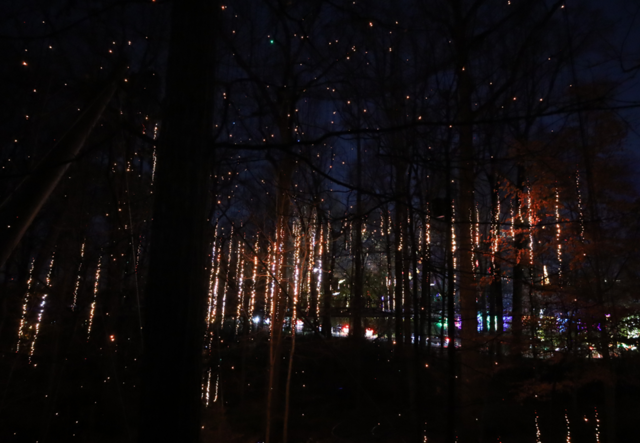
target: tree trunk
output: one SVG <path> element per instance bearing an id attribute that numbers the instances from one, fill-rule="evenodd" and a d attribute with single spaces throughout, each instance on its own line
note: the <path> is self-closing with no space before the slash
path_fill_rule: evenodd
<path id="1" fill-rule="evenodd" d="M 199 441 L 200 424 L 202 363 L 207 283 L 207 256 L 205 236 L 208 200 L 208 175 L 207 149 L 211 140 L 213 116 L 212 94 L 215 16 L 216 3 L 200 0 L 187 0 L 173 3 L 171 35 L 162 136 L 158 147 L 148 283 L 146 287 L 141 415 L 139 438 L 140 442 L 177 441 L 195 443 Z"/>

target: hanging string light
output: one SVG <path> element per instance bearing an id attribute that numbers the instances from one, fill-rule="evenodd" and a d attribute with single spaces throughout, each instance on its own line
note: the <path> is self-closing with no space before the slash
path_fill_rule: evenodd
<path id="1" fill-rule="evenodd" d="M 253 260 L 252 288 L 249 309 L 249 318 L 252 319 L 254 314 L 255 306 L 256 295 L 257 285 L 258 257 L 259 239 L 258 235 L 256 235 L 256 241 L 254 247 L 254 252 L 255 254 Z"/>
<path id="2" fill-rule="evenodd" d="M 27 289 L 24 297 L 22 311 L 21 319 L 19 325 L 18 332 L 18 336 L 16 348 L 16 353 L 18 353 L 20 348 L 21 339 L 25 338 L 24 337 L 24 329 L 26 324 L 26 320 L 28 309 L 28 305 L 32 288 L 33 282 L 33 273 L 35 261 L 35 258 L 33 258 L 31 264 L 29 274 L 29 278 L 27 282 Z"/>
<path id="3" fill-rule="evenodd" d="M 216 226 L 211 256 L 211 267 L 209 281 L 209 286 L 207 318 L 207 330 L 212 325 L 215 320 L 216 303 L 218 270 L 217 261 L 218 263 L 217 244 L 217 226 Z"/>
<path id="4" fill-rule="evenodd" d="M 422 256 L 422 246 L 424 237 L 424 233 L 425 227 L 417 222 L 417 232 L 418 252 L 418 256 Z"/>
<path id="5" fill-rule="evenodd" d="M 582 196 L 580 182 L 580 178 L 579 169 L 576 169 L 576 178 L 575 182 L 576 186 L 578 202 L 579 219 L 580 225 L 580 237 L 583 242 L 584 240 L 585 227 L 584 224 L 584 214 L 582 202 Z"/>
<path id="6" fill-rule="evenodd" d="M 315 261 L 315 245 L 316 237 L 315 239 L 316 232 L 315 225 L 317 220 L 316 218 L 316 214 L 314 213 L 311 220 L 309 224 L 309 236 L 310 240 L 308 243 L 308 251 L 307 255 L 308 259 L 307 266 L 307 280 L 306 284 L 307 288 L 306 295 L 306 299 L 307 315 L 311 315 L 311 296 L 312 276 L 314 271 Z"/>
<path id="7" fill-rule="evenodd" d="M 155 175 L 157 162 L 156 145 L 154 144 L 152 156 L 152 167 L 151 186 L 153 187 L 155 179 Z M 154 126 L 153 136 L 153 140 L 156 140 L 158 131 L 158 127 L 157 122 Z M 153 193 L 153 191 L 150 192 Z"/>
<path id="8" fill-rule="evenodd" d="M 141 251 L 142 251 L 143 236 L 141 235 L 140 234 L 139 238 L 136 256 L 135 267 L 135 273 L 138 273 L 138 268 L 140 264 Z"/>
<path id="9" fill-rule="evenodd" d="M 499 242 L 499 233 L 500 213 L 501 209 L 500 208 L 500 200 L 498 195 L 496 201 L 496 205 L 492 229 L 492 266 L 495 266 L 495 257 L 498 252 Z M 498 190 L 495 190 L 495 193 L 498 194 Z"/>
<path id="10" fill-rule="evenodd" d="M 533 237 L 534 217 L 533 212 L 531 191 L 531 187 L 529 185 L 527 192 L 527 216 L 528 220 L 529 242 L 529 258 L 530 266 L 533 270 L 534 262 L 534 241 Z M 533 272 L 530 277 L 533 279 Z"/>
<path id="11" fill-rule="evenodd" d="M 320 300 L 319 302 L 322 280 L 322 268 L 323 264 L 322 260 L 324 243 L 324 226 L 322 223 L 320 226 L 320 230 L 319 247 L 317 263 L 317 290 L 318 298 L 316 302 L 316 316 L 319 317 L 320 313 Z"/>
<path id="12" fill-rule="evenodd" d="M 101 271 L 101 266 L 102 256 L 100 256 L 98 262 L 95 276 L 94 289 L 93 300 L 91 305 L 88 323 L 87 337 L 87 341 L 89 341 L 92 328 L 95 311 L 96 305 L 99 286 L 99 282 Z"/>
<path id="13" fill-rule="evenodd" d="M 280 291 L 279 285 L 281 281 L 282 273 L 280 263 L 282 259 L 282 237 L 284 227 L 284 223 L 283 221 L 278 224 L 276 231 L 276 238 L 273 247 L 274 251 L 273 270 L 274 279 L 273 280 L 273 295 L 271 299 L 271 309 L 270 332 L 273 337 L 273 329 L 276 322 L 279 322 L 280 319 L 278 315 L 281 297 L 277 296 Z M 277 283 L 278 288 L 275 287 Z"/>
<path id="14" fill-rule="evenodd" d="M 226 301 L 230 288 L 230 284 L 231 266 L 233 253 L 234 249 L 233 242 L 234 227 L 232 226 L 230 231 L 229 248 L 229 258 L 228 260 L 226 276 L 223 288 L 223 292 L 221 302 L 222 305 L 220 321 L 221 321 L 221 327 L 224 327 L 225 316 L 226 310 Z"/>
<path id="15" fill-rule="evenodd" d="M 555 208 L 556 230 L 557 256 L 558 264 L 558 276 L 560 280 L 562 277 L 562 255 L 561 232 L 560 218 L 559 203 L 560 202 L 559 195 L 559 191 L 557 187 L 555 190 Z"/>
<path id="16" fill-rule="evenodd" d="M 543 265 L 543 285 L 547 285 L 550 284 L 548 272 L 547 267 L 546 265 Z"/>
<path id="17" fill-rule="evenodd" d="M 296 332 L 297 318 L 297 308 L 300 288 L 301 276 L 301 253 L 300 255 L 301 247 L 301 241 L 302 237 L 300 224 L 298 222 L 294 222 L 294 228 L 293 232 L 294 238 L 294 275 L 293 296 L 292 305 L 291 328 L 291 333 L 293 336 Z"/>
<path id="18" fill-rule="evenodd" d="M 270 317 L 271 301 L 273 297 L 274 290 L 274 286 L 275 264 L 275 243 L 269 242 L 268 249 L 268 285 L 267 298 L 265 304 L 265 319 Z"/>
<path id="19" fill-rule="evenodd" d="M 45 292 L 42 297 L 38 314 L 36 321 L 34 335 L 31 345 L 29 356 L 29 365 L 33 357 L 42 319 L 47 296 L 50 288 L 52 271 L 54 262 L 55 252 L 51 257 L 49 269 L 45 281 L 46 285 Z"/>
<path id="20" fill-rule="evenodd" d="M 277 290 L 279 294 L 283 291 L 282 286 L 284 275 L 283 276 L 284 268 L 283 270 L 284 256 L 284 242 L 285 240 L 284 231 L 286 227 L 284 220 L 281 225 L 276 238 L 278 247 L 277 250 L 276 260 L 277 264 L 276 271 L 276 283 L 278 286 Z M 281 303 L 286 303 L 286 298 L 282 296 L 277 296 L 275 300 L 274 306 L 276 310 L 274 312 L 274 318 L 276 318 L 281 311 L 280 307 Z M 281 318 L 277 318 L 278 322 L 285 320 Z"/>
<path id="21" fill-rule="evenodd" d="M 77 303 L 77 299 L 80 285 L 81 277 L 81 273 L 80 273 L 84 259 L 85 243 L 84 241 L 81 246 L 81 250 L 80 263 L 78 267 L 77 274 L 76 282 L 74 290 L 73 299 L 72 306 L 71 304 L 72 311 L 76 309 Z"/>
<path id="22" fill-rule="evenodd" d="M 566 443 L 571 443 L 570 424 L 566 410 L 565 411 L 565 418 L 567 430 Z"/>
<path id="23" fill-rule="evenodd" d="M 215 386 L 214 396 L 213 403 L 217 402 L 219 390 L 219 373 L 218 371 L 217 376 Z"/>
<path id="24" fill-rule="evenodd" d="M 45 305 L 47 294 L 44 293 L 42 299 L 40 306 L 40 310 L 36 322 L 34 336 L 31 346 L 29 357 L 29 363 L 30 365 L 35 349 L 35 347 L 39 332 Z"/>
<path id="25" fill-rule="evenodd" d="M 511 200 L 510 203 L 510 218 L 511 222 L 510 227 L 510 235 L 512 240 L 516 239 L 515 238 L 515 217 L 513 205 L 513 200 Z"/>
<path id="26" fill-rule="evenodd" d="M 539 426 L 539 419 L 537 411 L 534 411 L 535 417 L 536 437 L 536 443 L 541 443 L 541 434 Z"/>
<path id="27" fill-rule="evenodd" d="M 477 257 L 476 255 L 479 250 L 479 223 L 478 206 L 476 202 L 475 207 L 475 224 L 473 218 L 473 211 L 471 208 L 469 211 L 469 221 L 470 237 L 473 243 L 475 251 L 470 254 L 471 264 L 471 268 L 476 276 L 479 269 L 479 264 L 477 261 Z"/>
<path id="28" fill-rule="evenodd" d="M 204 397 L 205 406 L 206 408 L 209 404 L 210 399 L 211 377 L 211 368 L 208 368 L 207 373 L 206 380 L 203 391 L 202 397 Z"/>
<path id="29" fill-rule="evenodd" d="M 451 205 L 452 214 L 451 221 L 451 252 L 453 260 L 453 273 L 454 271 L 453 280 L 455 285 L 456 280 L 456 276 L 455 271 L 457 268 L 457 259 L 455 254 L 457 249 L 457 245 L 455 229 L 455 215 L 456 217 L 455 208 L 455 202 L 456 201 L 452 200 Z M 454 291 L 455 294 L 455 288 Z"/>
<path id="30" fill-rule="evenodd" d="M 239 241 L 237 256 L 237 269 L 236 273 L 237 279 L 237 283 L 236 281 L 238 291 L 237 298 L 236 323 L 236 332 L 237 334 L 240 324 L 241 320 L 242 310 L 244 306 L 244 241 Z"/>

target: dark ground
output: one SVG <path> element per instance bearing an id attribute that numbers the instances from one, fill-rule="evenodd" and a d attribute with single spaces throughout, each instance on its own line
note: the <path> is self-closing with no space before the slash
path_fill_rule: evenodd
<path id="1" fill-rule="evenodd" d="M 418 416 L 425 417 L 428 442 L 442 441 L 446 416 L 446 357 L 435 350 L 430 360 L 424 354 L 417 359 L 411 348 L 400 359 L 385 341 L 369 341 L 358 343 L 342 338 L 327 340 L 311 335 L 297 336 L 292 374 L 289 443 L 416 442 L 414 431 Z M 64 334 L 46 330 L 39 342 L 40 349 L 51 349 L 50 354 L 37 357 L 30 366 L 25 355 L 3 354 L 0 360 L 1 399 L 0 408 L 0 442 L 134 442 L 136 437 L 139 373 L 138 345 L 134 340 L 105 338 L 102 348 L 79 340 L 67 342 Z M 535 411 L 539 414 L 541 437 L 545 443 L 566 442 L 565 409 L 571 424 L 571 442 L 576 443 L 595 443 L 595 407 L 599 413 L 602 428 L 604 415 L 600 360 L 547 359 L 510 362 L 507 358 L 492 367 L 488 358 L 484 363 L 492 372 L 480 382 L 483 394 L 482 419 L 485 442 L 532 443 L 536 442 Z M 211 401 L 215 397 L 216 365 L 220 361 L 218 398 L 204 412 L 203 442 L 253 443 L 263 441 L 268 348 L 266 336 L 254 335 L 240 341 L 228 340 L 211 355 L 212 372 Z M 640 413 L 638 375 L 640 371 L 640 355 L 629 355 L 616 360 L 618 442 L 632 442 L 636 436 L 636 421 Z M 284 392 L 290 345 L 289 339 L 285 343 L 280 392 Z"/>

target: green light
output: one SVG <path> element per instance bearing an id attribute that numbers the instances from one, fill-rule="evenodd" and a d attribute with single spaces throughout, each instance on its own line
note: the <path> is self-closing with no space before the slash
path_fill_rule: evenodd
<path id="1" fill-rule="evenodd" d="M 270 41 L 271 44 L 274 44 L 274 40 L 272 38 Z"/>

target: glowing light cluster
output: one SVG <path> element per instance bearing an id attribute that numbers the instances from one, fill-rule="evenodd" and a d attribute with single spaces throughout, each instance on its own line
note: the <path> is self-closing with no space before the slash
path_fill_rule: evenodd
<path id="1" fill-rule="evenodd" d="M 297 308 L 300 289 L 301 274 L 301 257 L 300 253 L 302 236 L 301 235 L 301 228 L 299 224 L 295 222 L 293 231 L 294 233 L 294 271 L 293 294 L 292 306 L 291 325 L 292 325 L 291 334 L 295 335 L 295 326 L 297 323 Z"/>
<path id="2" fill-rule="evenodd" d="M 236 282 L 238 291 L 237 298 L 236 321 L 236 334 L 240 325 L 242 310 L 244 306 L 244 241 L 239 241 L 237 252 L 237 259 Z"/>
<path id="3" fill-rule="evenodd" d="M 101 255 L 98 261 L 95 277 L 93 299 L 90 310 L 88 322 L 87 339 L 88 340 L 90 339 L 95 311 L 99 286 L 99 282 L 101 271 L 101 265 L 102 257 Z"/>
<path id="4" fill-rule="evenodd" d="M 74 311 L 77 306 L 77 298 L 79 290 L 81 279 L 81 274 L 80 272 L 82 267 L 84 256 L 85 246 L 85 242 L 83 242 L 81 248 L 80 265 L 79 263 L 77 274 L 76 282 L 74 290 L 72 306 L 71 307 Z"/>
<path id="5" fill-rule="evenodd" d="M 536 436 L 536 443 L 541 443 L 541 434 L 539 426 L 539 418 L 536 410 L 535 412 L 535 418 Z"/>
<path id="6" fill-rule="evenodd" d="M 204 400 L 206 406 L 210 405 L 209 404 L 210 399 L 211 377 L 211 368 L 208 368 L 206 380 L 205 385 L 205 387 L 201 396 Z"/>
<path id="7" fill-rule="evenodd" d="M 556 230 L 557 253 L 558 267 L 558 275 L 560 279 L 562 276 L 562 253 L 561 234 L 560 215 L 559 208 L 560 196 L 558 188 L 556 188 L 555 193 L 555 208 Z"/>
<path id="8" fill-rule="evenodd" d="M 317 289 L 318 299 L 316 303 L 316 315 L 319 316 L 320 314 L 320 308 L 319 295 L 321 290 L 322 278 L 322 268 L 323 266 L 322 261 L 324 242 L 324 225 L 320 226 L 319 250 L 318 254 L 317 267 L 318 272 L 317 281 Z"/>
<path id="9" fill-rule="evenodd" d="M 217 225 L 216 228 L 212 250 L 211 265 L 209 284 L 208 310 L 207 313 L 207 326 L 209 330 L 209 335 L 211 334 L 210 327 L 215 322 L 215 318 L 217 305 L 217 295 L 219 279 L 219 255 L 217 249 Z"/>
<path id="10" fill-rule="evenodd" d="M 227 294 L 229 289 L 229 285 L 231 269 L 230 265 L 233 252 L 233 235 L 234 231 L 233 226 L 231 228 L 229 244 L 229 257 L 226 276 L 223 288 L 223 292 L 221 300 L 221 316 L 220 318 L 221 324 L 224 324 L 226 308 L 226 302 Z"/>
<path id="11" fill-rule="evenodd" d="M 255 253 L 253 261 L 252 287 L 252 289 L 249 307 L 249 318 L 253 318 L 255 307 L 257 284 L 258 259 L 257 253 L 259 246 L 259 238 L 260 237 L 256 236 L 256 240 L 254 248 Z"/>
<path id="12" fill-rule="evenodd" d="M 455 215 L 456 217 L 455 208 L 455 202 L 456 201 L 452 200 L 451 205 L 452 216 L 451 217 L 451 252 L 453 259 L 453 268 L 454 274 L 453 278 L 455 283 L 456 278 L 455 275 L 455 270 L 457 267 L 457 260 L 455 255 L 457 248 L 457 244 L 455 230 Z"/>
<path id="13" fill-rule="evenodd" d="M 34 354 L 36 343 L 38 338 L 43 315 L 47 296 L 48 296 L 48 292 L 45 292 L 42 297 L 38 314 L 36 321 L 34 335 L 31 345 L 29 356 L 29 363 L 31 363 L 32 358 Z M 51 278 L 54 261 L 55 252 L 51 259 L 49 269 L 45 280 L 46 286 L 46 291 L 48 291 L 50 287 L 51 282 Z"/>
<path id="14" fill-rule="evenodd" d="M 28 311 L 28 305 L 33 283 L 33 273 L 35 262 L 35 257 L 31 263 L 29 274 L 29 278 L 27 284 L 27 289 L 23 301 L 21 320 L 20 321 L 18 331 L 18 336 L 16 348 L 16 353 L 18 353 L 20 348 L 21 339 L 25 338 L 24 337 L 24 330 L 26 323 L 26 319 Z"/>
<path id="15" fill-rule="evenodd" d="M 580 182 L 580 176 L 578 168 L 576 171 L 576 181 L 575 181 L 577 193 L 578 207 L 579 214 L 580 230 L 580 237 L 584 242 L 584 234 L 585 230 L 584 221 L 584 215 L 582 201 L 582 196 Z"/>
<path id="16" fill-rule="evenodd" d="M 534 244 L 533 233 L 534 219 L 532 203 L 531 191 L 531 187 L 529 187 L 527 193 L 527 216 L 528 220 L 529 242 L 529 252 L 530 266 L 534 266 Z"/>

